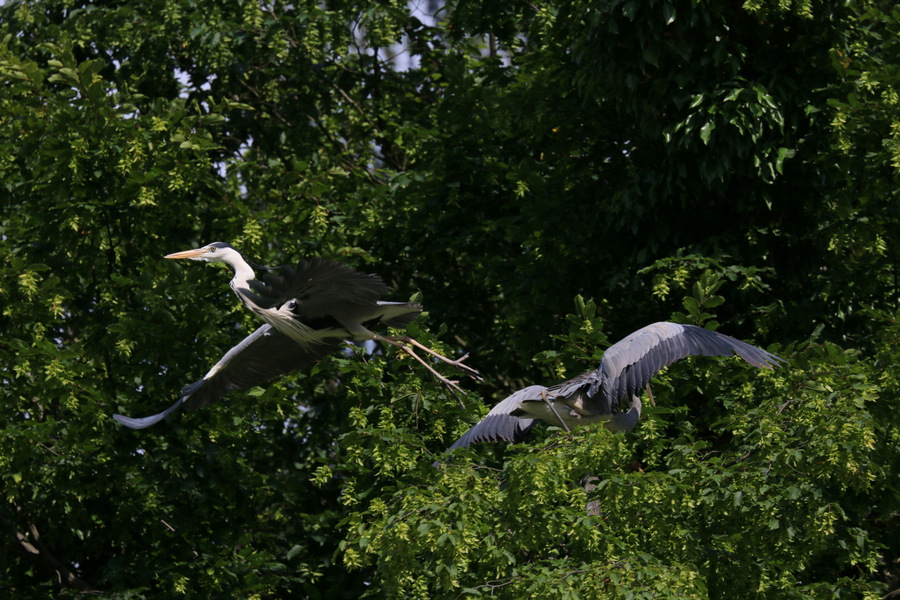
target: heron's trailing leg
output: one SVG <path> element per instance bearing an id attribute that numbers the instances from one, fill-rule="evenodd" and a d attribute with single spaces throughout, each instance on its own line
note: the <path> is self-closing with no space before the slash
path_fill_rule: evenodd
<path id="1" fill-rule="evenodd" d="M 455 382 L 448 379 L 439 373 L 413 350 L 410 345 L 415 346 L 423 350 L 448 364 L 461 370 L 474 379 L 480 381 L 482 380 L 477 371 L 461 363 L 468 357 L 468 354 L 456 360 L 451 360 L 436 352 L 426 347 L 412 338 L 406 337 L 390 337 L 373 334 L 374 339 L 394 346 L 402 350 L 420 363 L 442 383 L 447 386 L 458 400 L 462 403 L 457 393 L 466 393 Z"/>
<path id="2" fill-rule="evenodd" d="M 541 396 L 543 400 L 557 418 L 564 429 L 568 434 L 572 431 L 559 414 L 555 408 L 554 404 L 549 400 L 547 396 L 546 391 L 541 391 Z"/>
<path id="3" fill-rule="evenodd" d="M 397 345 L 410 344 L 424 351 L 438 359 L 462 371 L 467 375 L 477 381 L 483 381 L 478 371 L 462 363 L 469 357 L 468 353 L 456 360 L 452 360 L 425 346 L 413 338 L 406 336 L 393 336 L 389 337 L 376 335 L 376 339 Z"/>
<path id="4" fill-rule="evenodd" d="M 655 400 L 654 400 L 650 384 L 648 383 L 645 388 L 647 393 L 649 403 L 653 406 L 655 407 Z"/>

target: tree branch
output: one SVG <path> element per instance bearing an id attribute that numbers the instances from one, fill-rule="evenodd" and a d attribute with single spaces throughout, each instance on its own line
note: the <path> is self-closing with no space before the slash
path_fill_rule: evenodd
<path id="1" fill-rule="evenodd" d="M 88 593 L 100 593 L 86 582 L 78 577 L 75 573 L 52 554 L 44 543 L 38 529 L 28 518 L 23 516 L 21 507 L 17 507 L 15 511 L 24 517 L 27 533 L 23 532 L 9 515 L 0 510 L 0 521 L 7 525 L 16 541 L 15 545 L 19 554 L 46 570 L 54 573 L 59 583 Z"/>

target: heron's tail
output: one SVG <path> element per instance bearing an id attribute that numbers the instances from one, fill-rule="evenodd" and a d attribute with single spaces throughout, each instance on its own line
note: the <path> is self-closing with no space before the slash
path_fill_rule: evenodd
<path id="1" fill-rule="evenodd" d="M 387 326 L 397 328 L 404 328 L 414 321 L 422 311 L 423 307 L 418 303 L 391 302 L 383 301 L 379 301 L 378 305 L 382 312 L 377 318 Z"/>

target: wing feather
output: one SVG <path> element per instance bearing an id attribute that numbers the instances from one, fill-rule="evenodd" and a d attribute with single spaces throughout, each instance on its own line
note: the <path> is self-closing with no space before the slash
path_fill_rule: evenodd
<path id="1" fill-rule="evenodd" d="M 520 442 L 539 419 L 521 419 L 515 416 L 523 402 L 540 401 L 542 391 L 552 398 L 570 398 L 587 388 L 585 395 L 591 405 L 588 413 L 613 415 L 605 426 L 614 431 L 632 429 L 638 421 L 641 411 L 640 393 L 662 368 L 690 355 L 721 356 L 736 355 L 755 367 L 772 368 L 781 364 L 784 360 L 762 349 L 728 336 L 699 327 L 665 322 L 658 322 L 635 331 L 607 349 L 598 368 L 548 388 L 536 385 L 517 391 L 499 403 L 480 421 L 451 446 L 450 450 L 483 441 Z M 631 398 L 631 405 L 626 412 L 617 411 L 619 401 L 624 397 Z"/>
<path id="2" fill-rule="evenodd" d="M 520 402 L 541 399 L 541 392 L 548 389 L 542 386 L 534 385 L 515 392 L 497 404 L 484 418 L 471 428 L 447 450 L 451 450 L 486 441 L 497 442 L 502 440 L 513 443 L 521 441 L 525 438 L 529 430 L 537 423 L 537 419 L 519 418 L 511 415 L 519 406 Z"/>
<path id="3" fill-rule="evenodd" d="M 337 262 L 318 258 L 300 261 L 296 268 L 289 266 L 278 267 L 266 273 L 261 280 L 251 280 L 248 294 L 261 308 L 276 308 L 289 301 L 296 300 L 298 313 L 308 318 L 315 318 L 330 315 L 335 304 L 345 304 L 369 306 L 376 305 L 380 297 L 388 293 L 389 289 L 379 276 L 364 274 Z"/>
<path id="4" fill-rule="evenodd" d="M 340 339 L 327 339 L 325 343 L 304 347 L 266 323 L 248 336 L 224 355 L 203 378 L 184 387 L 178 400 L 163 412 L 145 418 L 135 419 L 116 414 L 112 417 L 123 425 L 135 429 L 145 428 L 156 423 L 183 406 L 191 411 L 215 403 L 231 391 L 242 390 L 264 383 L 276 377 L 305 367 L 319 361 L 342 343 Z"/>
<path id="5" fill-rule="evenodd" d="M 604 355 L 599 369 L 603 375 L 601 399 L 595 396 L 595 400 L 603 403 L 602 410 L 610 411 L 623 398 L 638 394 L 661 369 L 681 359 L 692 355 L 715 356 L 738 356 L 753 366 L 760 368 L 771 368 L 785 361 L 764 350 L 723 334 L 700 327 L 666 322 L 659 322 L 647 326 L 627 336 L 609 348 Z"/>

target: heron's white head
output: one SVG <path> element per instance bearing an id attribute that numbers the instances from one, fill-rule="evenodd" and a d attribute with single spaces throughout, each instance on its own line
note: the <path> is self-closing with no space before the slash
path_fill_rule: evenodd
<path id="1" fill-rule="evenodd" d="M 215 242 L 196 249 L 179 252 L 167 255 L 163 258 L 170 259 L 189 259 L 210 262 L 220 262 L 229 265 L 234 271 L 234 276 L 231 283 L 232 289 L 246 288 L 250 280 L 255 279 L 255 274 L 252 267 L 235 248 L 226 243 Z"/>
<path id="2" fill-rule="evenodd" d="M 189 259 L 210 262 L 221 262 L 232 264 L 243 262 L 243 259 L 238 251 L 230 245 L 222 242 L 215 242 L 196 249 L 188 250 L 167 255 L 163 258 L 170 259 Z"/>

